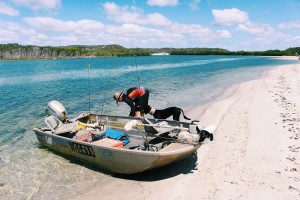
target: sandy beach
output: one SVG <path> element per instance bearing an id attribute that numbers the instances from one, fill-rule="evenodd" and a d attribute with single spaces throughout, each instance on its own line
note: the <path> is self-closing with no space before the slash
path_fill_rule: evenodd
<path id="1" fill-rule="evenodd" d="M 95 186 L 89 191 L 76 198 L 85 200 L 102 199 L 132 199 L 139 200 L 156 199 L 172 200 L 179 199 L 189 200 L 210 199 L 268 199 L 289 200 L 300 199 L 300 143 L 300 64 L 277 67 L 268 72 L 260 79 L 244 83 L 228 90 L 216 101 L 208 105 L 204 105 L 192 111 L 187 112 L 188 116 L 199 120 L 203 126 L 213 124 L 217 125 L 214 141 L 205 143 L 197 152 L 197 156 L 171 166 L 152 172 L 140 175 L 130 176 L 113 176 Z"/>

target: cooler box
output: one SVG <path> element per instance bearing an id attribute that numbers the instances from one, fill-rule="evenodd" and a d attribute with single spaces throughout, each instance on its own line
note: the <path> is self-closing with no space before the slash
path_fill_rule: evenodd
<path id="1" fill-rule="evenodd" d="M 121 141 L 108 138 L 103 138 L 105 139 L 101 139 L 97 141 L 93 142 L 93 144 L 99 145 L 101 146 L 110 147 L 123 148 L 123 142 Z"/>

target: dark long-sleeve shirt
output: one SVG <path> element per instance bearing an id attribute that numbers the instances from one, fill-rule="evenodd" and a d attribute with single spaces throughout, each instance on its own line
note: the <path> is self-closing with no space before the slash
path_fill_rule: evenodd
<path id="1" fill-rule="evenodd" d="M 148 89 L 141 87 L 134 87 L 127 90 L 127 94 L 123 94 L 122 96 L 122 100 L 127 103 L 130 107 L 131 108 L 130 115 L 134 116 L 135 111 L 139 111 L 144 110 L 144 107 L 148 105 L 148 101 L 149 93 Z"/>

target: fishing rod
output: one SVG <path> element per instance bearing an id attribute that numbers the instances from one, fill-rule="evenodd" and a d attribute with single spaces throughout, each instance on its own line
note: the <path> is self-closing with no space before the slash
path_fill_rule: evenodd
<path id="1" fill-rule="evenodd" d="M 137 55 L 133 54 L 135 64 L 137 77 L 138 81 L 138 85 L 140 89 L 140 78 L 137 66 L 136 57 L 136 56 Z M 133 43 L 133 40 L 132 43 L 133 49 L 135 49 L 135 47 Z"/>
<path id="2" fill-rule="evenodd" d="M 89 95 L 89 115 L 90 113 L 90 64 L 88 64 L 88 81 Z"/>
<path id="3" fill-rule="evenodd" d="M 106 88 L 105 87 L 105 92 L 102 104 L 101 113 L 102 116 L 104 110 L 104 106 L 106 102 L 105 103 L 106 99 L 107 93 L 110 80 L 111 74 L 112 73 L 106 73 L 108 74 Z M 111 68 L 112 67 L 108 68 L 111 69 Z"/>

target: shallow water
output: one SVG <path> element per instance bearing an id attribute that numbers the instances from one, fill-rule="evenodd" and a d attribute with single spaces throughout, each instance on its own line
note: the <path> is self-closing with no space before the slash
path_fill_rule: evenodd
<path id="1" fill-rule="evenodd" d="M 112 178 L 109 173 L 105 173 L 57 155 L 40 146 L 32 130 L 35 127 L 44 127 L 45 107 L 49 101 L 55 99 L 63 103 L 71 117 L 75 116 L 79 111 L 87 111 L 118 115 L 128 115 L 129 107 L 122 103 L 117 106 L 111 97 L 115 91 L 126 91 L 128 87 L 140 85 L 146 87 L 150 90 L 150 105 L 160 109 L 171 106 L 176 106 L 186 109 L 211 101 L 232 85 L 257 78 L 265 71 L 275 66 L 296 63 L 298 60 L 282 60 L 265 57 L 200 56 L 149 56 L 151 57 L 107 58 L 24 61 L 0 61 L 0 116 L 1 120 L 0 137 L 0 197 L 6 199 L 58 199 L 75 197 L 84 193 L 96 184 L 107 181 Z M 87 68 L 90 63 L 91 69 Z"/>

